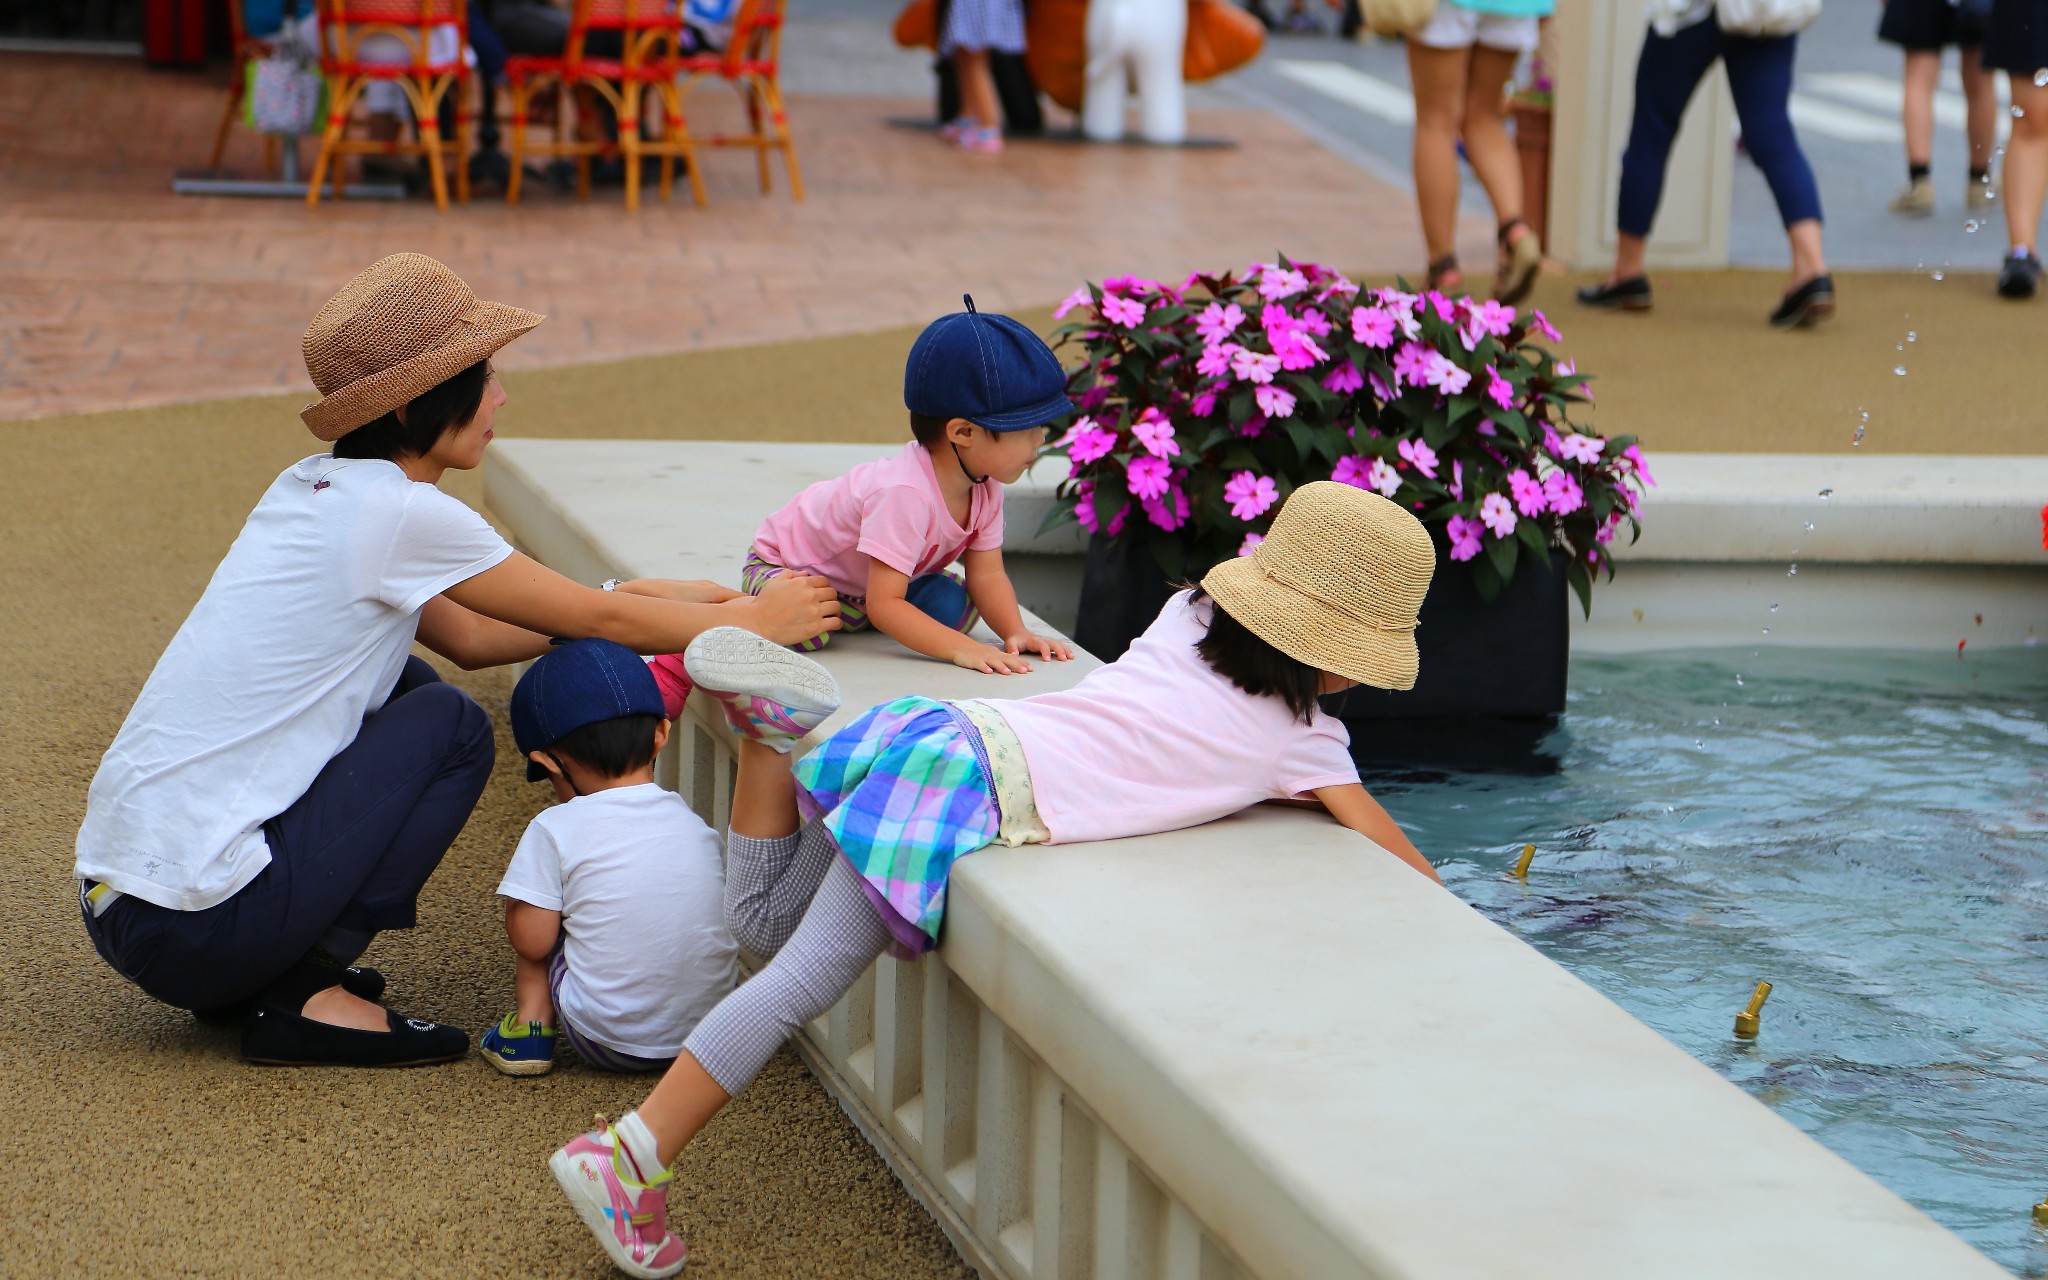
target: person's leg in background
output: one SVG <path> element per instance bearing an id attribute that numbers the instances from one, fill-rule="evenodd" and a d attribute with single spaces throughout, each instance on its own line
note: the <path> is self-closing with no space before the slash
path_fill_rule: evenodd
<path id="1" fill-rule="evenodd" d="M 1998 284 L 2000 295 L 2014 299 L 2031 298 L 2037 291 L 2042 272 L 2037 242 L 2045 197 L 2048 197 L 2048 84 L 2039 83 L 2040 75 L 2016 71 L 2008 75 L 2013 110 L 2012 129 L 2007 144 L 2001 194 L 2004 201 L 2009 247 Z"/>
<path id="2" fill-rule="evenodd" d="M 1412 162 L 1419 216 L 1428 259 L 1427 284 L 1451 293 L 1462 286 L 1463 276 L 1456 259 L 1456 224 L 1461 182 L 1457 142 L 1466 111 L 1473 47 L 1434 48 L 1412 38 L 1406 44 L 1416 115 L 1412 143 Z"/>
<path id="3" fill-rule="evenodd" d="M 1520 49 L 1501 49 L 1478 44 L 1472 50 L 1459 130 L 1467 159 L 1494 209 L 1502 260 L 1493 293 L 1511 304 L 1524 297 L 1541 261 L 1541 250 L 1524 218 L 1524 196 L 1519 155 L 1506 126 L 1506 87 L 1520 58 Z"/>
<path id="4" fill-rule="evenodd" d="M 1617 210 L 1617 251 L 1614 266 L 1604 282 L 1579 290 L 1578 301 L 1589 306 L 1644 309 L 1651 303 L 1644 265 L 1648 239 L 1661 198 L 1671 148 L 1690 97 L 1720 55 L 1722 36 L 1711 18 L 1666 36 L 1648 31 L 1637 62 L 1632 122 L 1622 161 Z"/>
<path id="5" fill-rule="evenodd" d="M 1722 51 L 1746 149 L 1766 178 L 1786 229 L 1791 258 L 1786 304 L 1829 278 L 1822 245 L 1822 212 L 1817 183 L 1795 135 L 1789 112 L 1798 36 L 1770 38 L 1728 38 Z M 1772 321 L 1782 326 L 1807 323 L 1832 310 L 1832 286 L 1828 284 L 1826 310 L 1805 307 L 1798 318 L 1775 314 Z"/>
<path id="6" fill-rule="evenodd" d="M 1904 132 L 1909 185 L 1890 203 L 1889 210 L 1897 215 L 1920 217 L 1930 216 L 1936 211 L 1936 194 L 1931 179 L 1932 150 L 1934 126 L 1934 100 L 1941 72 L 1941 50 L 1937 47 L 1904 49 L 1903 91 L 1901 121 Z"/>
<path id="7" fill-rule="evenodd" d="M 1997 199 L 1995 180 L 1992 173 L 1999 107 L 1996 75 L 1983 66 L 1981 45 L 1972 42 L 1958 47 L 1962 88 L 1966 104 L 1966 133 L 1969 151 L 1969 181 L 1966 190 L 1966 207 L 1972 211 L 1988 209 Z"/>
<path id="8" fill-rule="evenodd" d="M 972 127 L 959 131 L 956 140 L 963 148 L 991 151 L 1001 151 L 1002 143 L 1000 121 L 988 49 L 956 48 L 952 54 L 961 105 L 961 119 Z"/>

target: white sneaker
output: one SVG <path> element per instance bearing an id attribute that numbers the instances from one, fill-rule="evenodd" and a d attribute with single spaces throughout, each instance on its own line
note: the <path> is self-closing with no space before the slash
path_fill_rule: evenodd
<path id="1" fill-rule="evenodd" d="M 739 627 L 716 627 L 702 633 L 683 651 L 684 668 L 698 689 L 719 701 L 736 732 L 787 755 L 802 739 L 841 706 L 841 694 L 831 674 L 821 664 Z"/>

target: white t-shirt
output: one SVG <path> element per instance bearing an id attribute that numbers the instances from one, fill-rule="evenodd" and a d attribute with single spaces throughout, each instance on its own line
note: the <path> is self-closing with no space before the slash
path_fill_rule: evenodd
<path id="1" fill-rule="evenodd" d="M 75 874 L 173 910 L 200 911 L 232 897 L 269 863 L 271 854 L 260 826 L 298 801 L 330 760 L 355 739 L 367 714 L 382 708 L 412 648 L 420 609 L 431 597 L 503 561 L 513 550 L 476 511 L 430 485 L 411 481 L 394 462 L 338 459 L 323 453 L 288 468 L 272 483 L 152 672 L 94 777 L 76 844 Z"/>
<path id="2" fill-rule="evenodd" d="M 1185 590 L 1170 600 L 1152 625 L 1118 661 L 1095 670 L 1071 689 L 1021 700 L 992 702 L 1016 733 L 1024 751 L 1038 815 L 1057 844 L 1172 831 L 1217 819 L 1267 799 L 1297 797 L 1323 787 L 1359 782 L 1344 724 L 1318 709 L 1305 725 L 1276 697 L 1250 695 L 1213 670 L 1194 648 L 1206 633 L 1214 602 L 1195 603 Z"/>
<path id="3" fill-rule="evenodd" d="M 496 893 L 562 914 L 565 969 L 558 993 L 558 1014 L 584 1035 L 619 1052 L 645 1058 L 673 1058 L 698 1022 L 737 984 L 738 948 L 724 921 L 719 840 L 680 795 L 650 783 L 593 792 L 544 811 L 531 820 Z"/>

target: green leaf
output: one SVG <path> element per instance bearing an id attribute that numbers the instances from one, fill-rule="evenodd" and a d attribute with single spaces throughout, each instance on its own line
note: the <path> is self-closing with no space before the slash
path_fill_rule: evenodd
<path id="1" fill-rule="evenodd" d="M 1490 602 L 1496 598 L 1505 584 L 1499 573 L 1488 558 L 1482 558 L 1471 561 L 1475 588 L 1483 602 Z"/>
<path id="2" fill-rule="evenodd" d="M 1567 577 L 1571 587 L 1580 600 L 1585 618 L 1590 618 L 1592 579 L 1581 557 L 1573 556 L 1569 561 L 1567 567 Z"/>
<path id="3" fill-rule="evenodd" d="M 1281 425 L 1287 437 L 1294 446 L 1299 463 L 1305 466 L 1313 460 L 1316 450 L 1315 432 L 1307 425 L 1295 419 L 1286 419 Z"/>
<path id="4" fill-rule="evenodd" d="M 1516 534 L 1539 560 L 1548 555 L 1549 547 L 1534 518 L 1524 517 L 1518 521 Z"/>
<path id="5" fill-rule="evenodd" d="M 1177 537 L 1155 528 L 1146 537 L 1147 548 L 1170 583 L 1183 580 L 1186 570 L 1186 554 Z"/>
<path id="6" fill-rule="evenodd" d="M 1042 521 L 1037 532 L 1041 536 L 1067 524 L 1079 524 L 1071 499 L 1063 498 L 1053 504 Z"/>
<path id="7" fill-rule="evenodd" d="M 1503 583 L 1511 579 L 1515 568 L 1520 544 L 1516 539 L 1489 537 L 1484 556 L 1498 573 Z"/>

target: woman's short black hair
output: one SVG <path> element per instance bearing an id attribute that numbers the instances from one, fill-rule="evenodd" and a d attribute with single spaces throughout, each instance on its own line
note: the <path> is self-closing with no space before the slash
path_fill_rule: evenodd
<path id="1" fill-rule="evenodd" d="M 404 410 L 404 421 L 393 411 L 340 437 L 333 443 L 332 454 L 339 458 L 396 460 L 401 455 L 420 456 L 428 453 L 447 431 L 466 425 L 478 413 L 491 373 L 489 360 L 477 362 L 411 400 Z"/>
<path id="2" fill-rule="evenodd" d="M 655 731 L 660 717 L 642 714 L 625 716 L 591 723 L 572 731 L 556 741 L 548 750 L 577 763 L 606 779 L 614 779 L 651 764 L 655 753 Z"/>
<path id="3" fill-rule="evenodd" d="M 950 419 L 911 411 L 910 422 L 915 440 L 927 449 L 931 449 L 944 440 L 946 429 Z"/>
<path id="4" fill-rule="evenodd" d="M 1213 612 L 1206 636 L 1196 645 L 1199 654 L 1213 670 L 1250 695 L 1279 697 L 1298 719 L 1307 724 L 1316 712 L 1322 674 L 1316 667 L 1289 656 L 1261 638 L 1228 613 L 1220 603 L 1212 600 Z M 1196 603 L 1208 597 L 1206 592 L 1196 585 L 1191 599 Z"/>

